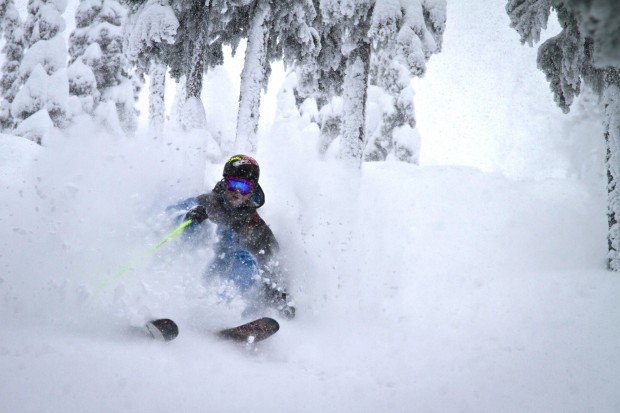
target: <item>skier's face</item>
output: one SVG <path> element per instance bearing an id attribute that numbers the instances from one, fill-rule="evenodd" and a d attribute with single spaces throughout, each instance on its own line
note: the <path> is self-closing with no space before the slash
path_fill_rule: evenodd
<path id="1" fill-rule="evenodd" d="M 244 195 L 237 189 L 227 189 L 225 192 L 225 196 L 226 200 L 230 205 L 234 207 L 238 207 L 245 203 L 249 198 L 251 196 L 251 192 L 245 195 Z"/>
<path id="2" fill-rule="evenodd" d="M 238 190 L 232 191 L 228 190 L 230 191 L 226 191 L 226 198 L 229 204 L 234 207 L 238 207 L 240 206 L 247 201 L 250 195 L 244 195 L 240 194 Z"/>

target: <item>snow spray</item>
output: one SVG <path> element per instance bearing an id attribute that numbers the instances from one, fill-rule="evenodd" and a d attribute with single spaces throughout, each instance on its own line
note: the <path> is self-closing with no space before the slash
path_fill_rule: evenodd
<path id="1" fill-rule="evenodd" d="M 192 223 L 192 220 L 188 219 L 183 222 L 179 226 L 169 233 L 160 241 L 152 246 L 136 257 L 130 262 L 121 268 L 110 278 L 102 281 L 95 289 L 95 294 L 99 293 L 108 286 L 112 282 L 121 278 L 132 268 L 137 264 L 141 262 L 148 257 L 164 244 L 171 239 L 182 232 L 186 227 Z"/>

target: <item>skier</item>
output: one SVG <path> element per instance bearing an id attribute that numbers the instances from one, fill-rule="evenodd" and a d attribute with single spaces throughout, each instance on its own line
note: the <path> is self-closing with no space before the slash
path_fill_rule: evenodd
<path id="1" fill-rule="evenodd" d="M 260 173 L 259 165 L 252 157 L 245 155 L 235 155 L 228 159 L 223 169 L 223 179 L 218 182 L 211 192 L 184 201 L 179 206 L 187 211 L 184 219 L 193 221 L 185 230 L 185 234 L 188 238 L 198 239 L 206 231 L 205 222 L 210 221 L 216 225 L 215 258 L 208 267 L 205 275 L 208 277 L 219 276 L 226 280 L 230 280 L 249 303 L 245 313 L 255 313 L 262 310 L 266 305 L 277 309 L 282 316 L 292 319 L 295 315 L 295 308 L 288 295 L 282 287 L 282 272 L 277 259 L 278 243 L 273 233 L 256 211 L 265 203 L 265 195 L 258 181 Z"/>

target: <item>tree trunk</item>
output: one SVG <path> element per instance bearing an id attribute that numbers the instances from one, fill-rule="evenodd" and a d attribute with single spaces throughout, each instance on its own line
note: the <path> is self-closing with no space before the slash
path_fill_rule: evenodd
<path id="1" fill-rule="evenodd" d="M 200 99 L 202 89 L 204 70 L 204 52 L 199 45 L 198 40 L 194 44 L 194 50 L 186 80 L 186 94 L 187 98 L 194 97 Z"/>
<path id="2" fill-rule="evenodd" d="M 257 131 L 258 127 L 261 92 L 266 82 L 267 64 L 267 46 L 269 31 L 268 27 L 271 10 L 268 0 L 260 0 L 253 11 L 252 22 L 249 30 L 243 70 L 241 76 L 241 80 L 235 146 L 239 152 L 255 152 L 257 144 Z"/>
<path id="3" fill-rule="evenodd" d="M 362 159 L 365 140 L 365 118 L 371 47 L 369 43 L 363 42 L 348 56 L 343 88 L 344 112 L 342 130 L 341 157 L 346 160 L 357 166 L 361 166 Z"/>
<path id="4" fill-rule="evenodd" d="M 196 11 L 196 15 L 201 17 L 196 17 L 196 38 L 191 46 L 192 50 L 188 64 L 188 68 L 186 78 L 186 99 L 193 97 L 200 99 L 202 90 L 206 51 L 208 36 L 211 5 L 211 0 L 205 0 Z"/>
<path id="5" fill-rule="evenodd" d="M 150 69 L 149 112 L 149 124 L 150 132 L 153 137 L 162 137 L 165 120 L 165 86 L 167 65 L 157 59 L 151 63 Z"/>
<path id="6" fill-rule="evenodd" d="M 605 114 L 605 125 L 606 161 L 608 185 L 607 184 L 608 196 L 608 204 L 607 211 L 609 228 L 608 239 L 608 269 L 615 271 L 620 271 L 620 224 L 618 220 L 620 217 L 620 185 L 618 185 L 618 181 L 620 169 L 620 88 L 617 84 L 612 84 L 606 88 L 603 94 Z"/>

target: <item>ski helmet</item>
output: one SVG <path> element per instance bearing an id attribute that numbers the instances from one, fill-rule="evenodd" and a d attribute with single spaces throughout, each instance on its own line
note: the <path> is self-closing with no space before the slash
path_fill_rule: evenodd
<path id="1" fill-rule="evenodd" d="M 223 174 L 224 177 L 232 177 L 248 179 L 254 182 L 258 182 L 260 171 L 257 161 L 250 156 L 239 154 L 240 155 L 235 155 L 228 159 L 224 167 Z"/>

